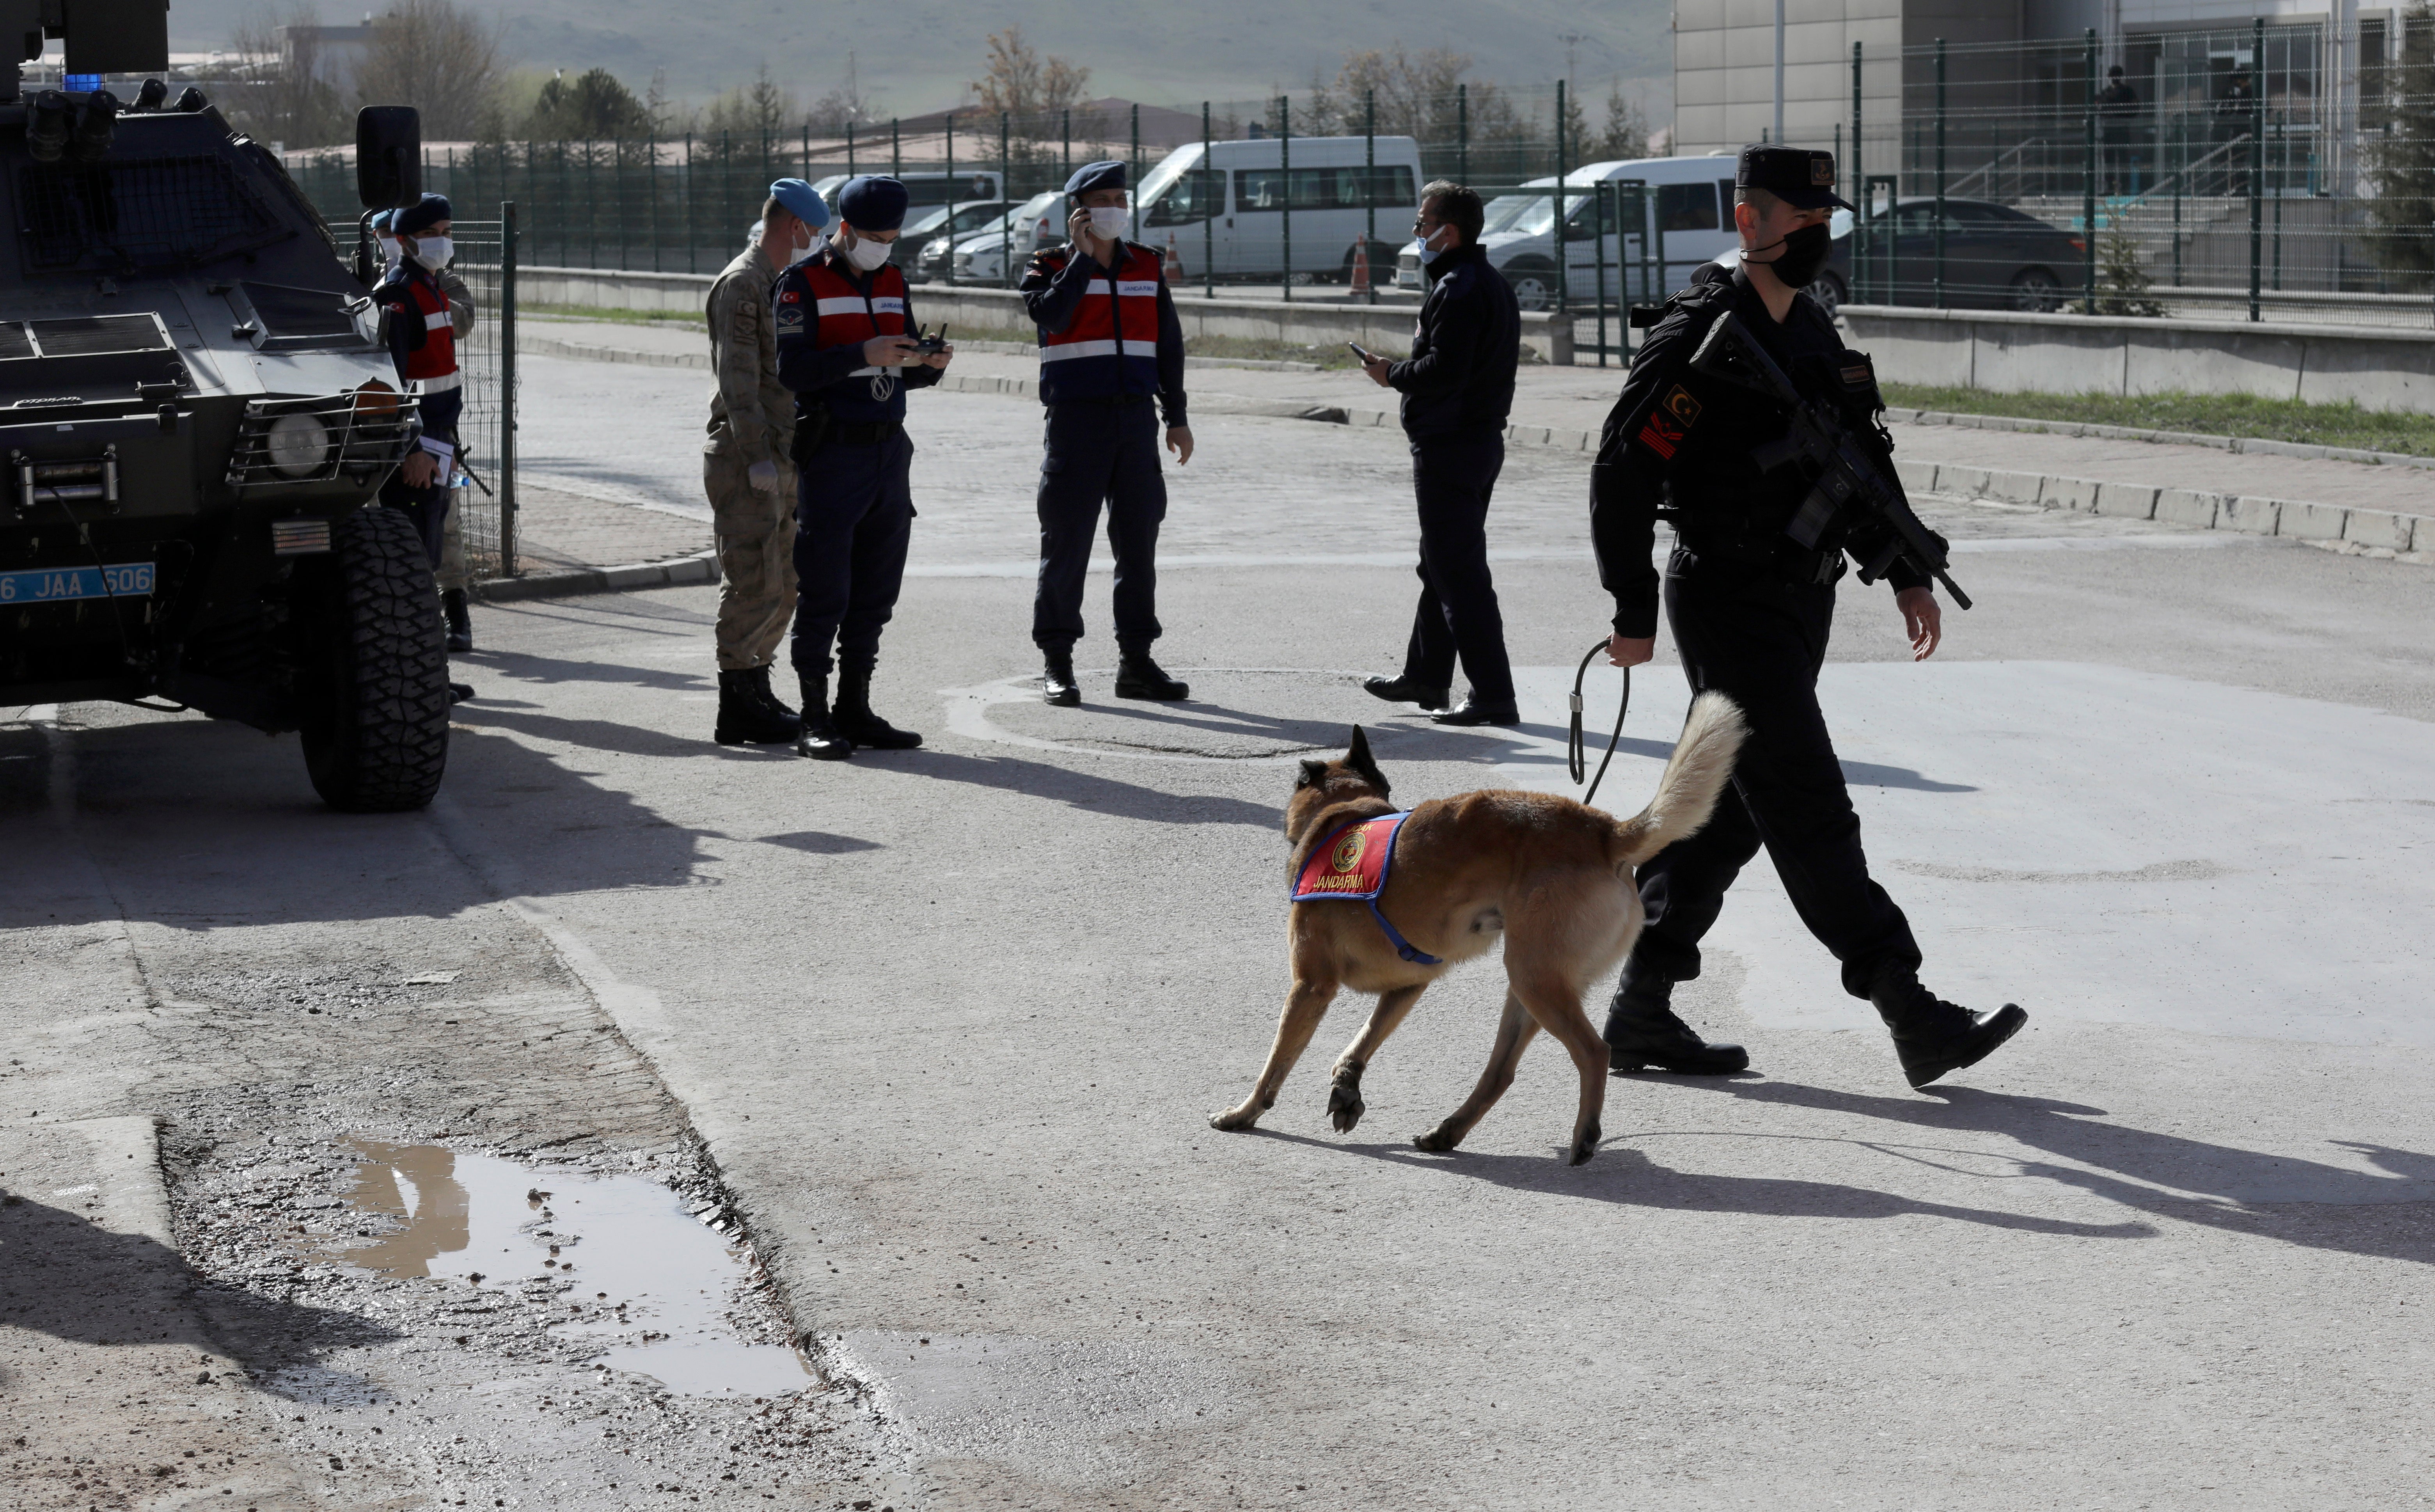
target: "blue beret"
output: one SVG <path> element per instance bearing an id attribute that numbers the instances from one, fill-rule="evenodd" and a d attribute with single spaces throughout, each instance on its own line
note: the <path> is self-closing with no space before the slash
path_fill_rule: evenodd
<path id="1" fill-rule="evenodd" d="M 449 202 L 445 197 L 432 193 L 425 193 L 418 203 L 393 212 L 392 223 L 395 232 L 400 235 L 416 235 L 441 220 L 453 219 Z"/>
<path id="2" fill-rule="evenodd" d="M 815 188 L 805 180 L 799 178 L 781 178 L 770 184 L 768 195 L 814 230 L 825 228 L 832 219 L 829 207 Z"/>
<path id="3" fill-rule="evenodd" d="M 383 210 L 373 216 L 370 223 L 372 233 L 376 236 L 392 234 L 393 210 Z"/>
<path id="4" fill-rule="evenodd" d="M 1125 189 L 1127 185 L 1127 166 L 1122 161 L 1104 160 L 1088 163 L 1076 170 L 1064 185 L 1063 193 L 1071 198 L 1091 191 L 1104 189 Z"/>
<path id="5" fill-rule="evenodd" d="M 883 176 L 861 176 L 850 180 L 838 190 L 838 217 L 858 230 L 881 232 L 900 230 L 909 200 L 906 186 L 894 178 Z"/>

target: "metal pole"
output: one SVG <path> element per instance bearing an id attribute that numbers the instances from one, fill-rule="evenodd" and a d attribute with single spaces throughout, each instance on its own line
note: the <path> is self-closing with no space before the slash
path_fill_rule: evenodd
<path id="1" fill-rule="evenodd" d="M 1786 0 L 1775 0 L 1773 34 L 1774 45 L 1772 140 L 1781 144 L 1785 139 L 1786 48 Z"/>
<path id="2" fill-rule="evenodd" d="M 695 220 L 693 161 L 693 138 L 689 129 L 685 134 L 685 157 L 682 180 L 684 232 L 687 247 L 688 272 L 698 272 L 698 242 Z"/>
<path id="3" fill-rule="evenodd" d="M 1203 260 L 1204 279 L 1204 297 L 1214 300 L 1214 231 L 1216 218 L 1224 207 L 1227 192 L 1225 177 L 1214 170 L 1211 142 L 1211 105 L 1204 99 L 1201 114 L 1203 156 L 1200 162 L 1200 171 L 1207 176 L 1203 182 L 1215 180 L 1216 197 L 1203 205 L 1204 245 Z"/>
<path id="4" fill-rule="evenodd" d="M 1556 82 L 1555 138 L 1556 181 L 1553 193 L 1554 224 L 1552 239 L 1555 255 L 1557 286 L 1555 310 L 1560 317 L 1566 311 L 1568 297 L 1567 274 L 1569 254 L 1566 239 L 1568 229 L 1565 221 L 1566 127 L 1567 82 L 1560 77 Z"/>
<path id="5" fill-rule="evenodd" d="M 517 203 L 509 199 L 501 203 L 501 283 L 499 326 L 500 330 L 501 419 L 497 462 L 499 522 L 498 536 L 502 576 L 516 576 L 516 541 L 515 452 L 517 396 L 516 346 L 516 296 L 518 236 Z"/>
<path id="6" fill-rule="evenodd" d="M 1935 309 L 1945 308 L 1944 284 L 1946 248 L 1944 218 L 1946 181 L 1947 77 L 1945 38 L 1935 38 L 1934 198 L 1933 249 L 1934 261 L 1933 286 Z"/>
<path id="7" fill-rule="evenodd" d="M 1000 185 L 1002 195 L 1010 198 L 1010 112 L 1001 111 Z M 1011 212 L 1002 219 L 1002 239 L 1001 275 L 1004 286 L 1012 287 L 1015 282 L 1011 263 Z"/>
<path id="8" fill-rule="evenodd" d="M 1071 154 L 1071 110 L 1068 106 L 1061 111 L 1061 172 L 1064 180 L 1070 180 L 1072 174 Z"/>
<path id="9" fill-rule="evenodd" d="M 1377 242 L 1376 217 L 1374 89 L 1365 89 L 1365 181 L 1364 191 L 1366 225 L 1363 251 L 1368 303 L 1375 304 L 1377 301 L 1375 267 L 1370 264 Z"/>
<path id="10" fill-rule="evenodd" d="M 2174 129 L 2175 140 L 2172 205 L 2172 283 L 2177 289 L 2183 281 L 2183 198 L 2187 164 L 2186 116 L 2176 116 Z"/>
<path id="11" fill-rule="evenodd" d="M 650 198 L 650 229 L 652 244 L 652 271 L 662 271 L 662 240 L 660 208 L 660 197 L 657 191 L 657 168 L 658 159 L 655 126 L 649 134 L 646 183 Z"/>
<path id="12" fill-rule="evenodd" d="M 2249 318 L 2253 323 L 2261 320 L 2260 298 L 2262 238 L 2262 177 L 2264 165 L 2263 107 L 2264 20 L 2256 17 L 2253 24 L 2251 129 L 2251 168 L 2249 179 L 2250 241 L 2249 278 Z"/>
<path id="13" fill-rule="evenodd" d="M 1456 95 L 1458 114 L 1458 180 L 1467 185 L 1470 181 L 1468 160 L 1468 127 L 1467 84 L 1458 82 Z"/>
<path id="14" fill-rule="evenodd" d="M 891 148 L 890 177 L 902 178 L 902 159 L 901 118 L 891 117 L 890 128 Z"/>
<path id="15" fill-rule="evenodd" d="M 850 116 L 845 125 L 845 144 L 849 177 L 856 176 L 855 125 Z"/>
<path id="16" fill-rule="evenodd" d="M 2289 159 L 2289 123 L 2288 113 L 2281 122 L 2277 131 L 2279 153 L 2281 160 L 2273 199 L 2272 287 L 2278 293 L 2282 290 L 2284 198 L 2288 193 Z"/>
<path id="17" fill-rule="evenodd" d="M 1128 183 L 1139 183 L 1141 175 L 1141 162 L 1139 105 L 1136 101 L 1131 108 L 1131 155 L 1128 162 Z"/>
<path id="18" fill-rule="evenodd" d="M 2098 60 L 2098 43 L 2095 28 L 2084 29 L 2083 187 L 2083 315 L 2096 315 L 2095 292 L 2098 229 L 2096 202 L 2098 168 L 2098 122 L 2096 99 Z"/>
<path id="19" fill-rule="evenodd" d="M 1595 235 L 1596 305 L 1597 367 L 1607 367 L 1607 303 L 1606 261 L 1604 240 L 1609 220 L 1608 210 L 1610 185 L 1601 183 L 1593 188 L 1593 215 Z"/>
<path id="20" fill-rule="evenodd" d="M 1284 264 L 1283 298 L 1287 303 L 1291 301 L 1292 267 L 1290 224 L 1292 191 L 1290 165 L 1290 141 L 1289 96 L 1281 94 L 1278 101 L 1279 136 L 1281 166 L 1281 229 Z"/>
<path id="21" fill-rule="evenodd" d="M 1850 182 L 1856 187 L 1856 215 L 1853 244 L 1854 285 L 1856 291 L 1865 290 L 1869 236 L 1866 221 L 1869 208 L 1866 178 L 1863 170 L 1862 133 L 1863 111 L 1862 75 L 1862 44 L 1856 41 L 1852 45 L 1852 98 Z"/>
<path id="22" fill-rule="evenodd" d="M 951 181 L 954 175 L 954 116 L 951 111 L 944 116 L 944 179 Z"/>

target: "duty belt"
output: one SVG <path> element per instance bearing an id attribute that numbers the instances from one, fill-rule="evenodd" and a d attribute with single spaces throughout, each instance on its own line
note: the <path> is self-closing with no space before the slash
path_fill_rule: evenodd
<path id="1" fill-rule="evenodd" d="M 902 432 L 903 425 L 899 421 L 860 424 L 838 422 L 829 426 L 823 438 L 826 445 L 872 445 L 886 440 Z"/>

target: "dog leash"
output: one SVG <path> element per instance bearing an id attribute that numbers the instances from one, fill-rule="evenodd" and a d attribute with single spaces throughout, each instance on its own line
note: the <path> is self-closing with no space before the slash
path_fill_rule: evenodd
<path id="1" fill-rule="evenodd" d="M 1580 783 L 1587 766 L 1583 729 L 1583 683 L 1589 663 L 1608 647 L 1609 642 L 1602 639 L 1591 647 L 1579 665 L 1570 697 L 1570 720 L 1567 749 L 1568 771 L 1572 782 Z M 1615 727 L 1598 767 L 1580 801 L 1585 805 L 1591 801 L 1619 743 L 1620 731 L 1628 711 L 1631 694 L 1631 668 L 1622 668 L 1624 683 Z"/>

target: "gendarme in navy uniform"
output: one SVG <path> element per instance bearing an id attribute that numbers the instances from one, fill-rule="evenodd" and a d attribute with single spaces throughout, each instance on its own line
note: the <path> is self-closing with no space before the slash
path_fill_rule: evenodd
<path id="1" fill-rule="evenodd" d="M 1802 464 L 1763 468 L 1753 453 L 1786 434 L 1789 412 L 1745 390 L 1712 383 L 1689 364 L 1713 324 L 1731 314 L 1776 361 L 1806 400 L 1831 403 L 1893 477 L 1874 374 L 1866 355 L 1846 350 L 1828 315 L 1804 292 L 1830 250 L 1829 215 L 1839 205 L 1832 155 L 1787 146 L 1751 146 L 1742 151 L 1736 179 L 1739 266 L 1706 266 L 1649 331 L 1605 426 L 1592 483 L 1592 528 L 1601 579 L 1615 600 L 1610 660 L 1626 666 L 1649 660 L 1661 593 L 1651 557 L 1654 521 L 1671 521 L 1676 538 L 1662 585 L 1667 622 L 1692 690 L 1724 692 L 1741 706 L 1751 728 L 1731 787 L 1704 830 L 1655 856 L 1637 875 L 1648 921 L 1626 965 L 1605 1032 L 1616 1068 L 1721 1074 L 1748 1065 L 1740 1046 L 1705 1043 L 1670 1010 L 1671 987 L 1700 973 L 1700 945 L 1737 874 L 1764 844 L 1803 922 L 1839 960 L 1844 989 L 1874 1004 L 1890 1028 L 1907 1078 L 1917 1087 L 1985 1057 L 2027 1020 L 2013 1005 L 1984 1016 L 1939 999 L 1918 981 L 1922 954 L 1902 912 L 1868 872 L 1858 822 L 1815 694 L 1846 550 L 1866 561 L 1882 543 L 1875 522 L 1856 525 L 1824 552 L 1805 551 L 1785 531 L 1815 481 Z M 1901 560 L 1887 574 L 1917 660 L 1931 655 L 1941 637 L 1941 610 L 1926 578 Z"/>
<path id="2" fill-rule="evenodd" d="M 1043 540 L 1032 634 L 1045 662 L 1044 697 L 1054 706 L 1079 703 L 1071 649 L 1085 632 L 1082 603 L 1089 557 L 1103 502 L 1114 560 L 1114 610 L 1120 661 L 1114 690 L 1118 697 L 1182 699 L 1189 689 L 1159 669 L 1149 650 L 1162 632 L 1155 610 L 1155 548 L 1166 504 L 1159 448 L 1159 418 L 1180 464 L 1188 461 L 1194 442 L 1185 419 L 1183 338 L 1158 252 L 1124 239 L 1131 226 L 1124 163 L 1104 160 L 1079 168 L 1066 182 L 1069 243 L 1036 254 L 1020 284 L 1028 313 L 1039 333 L 1042 399 L 1046 408 L 1045 443 L 1036 504 Z"/>
<path id="3" fill-rule="evenodd" d="M 934 385 L 952 355 L 952 347 L 923 355 L 911 337 L 917 327 L 902 273 L 889 258 L 908 201 L 905 186 L 892 178 L 864 176 L 841 185 L 835 207 L 837 225 L 826 247 L 782 273 L 771 293 L 778 379 L 795 397 L 797 423 L 792 454 L 799 476 L 794 556 L 799 593 L 790 650 L 802 695 L 800 754 L 829 760 L 848 758 L 855 746 L 901 749 L 920 745 L 921 735 L 895 728 L 871 711 L 870 693 L 881 634 L 899 594 L 914 511 L 908 489 L 912 447 L 904 431 L 907 390 Z M 838 679 L 834 708 L 827 693 L 833 648 Z"/>

